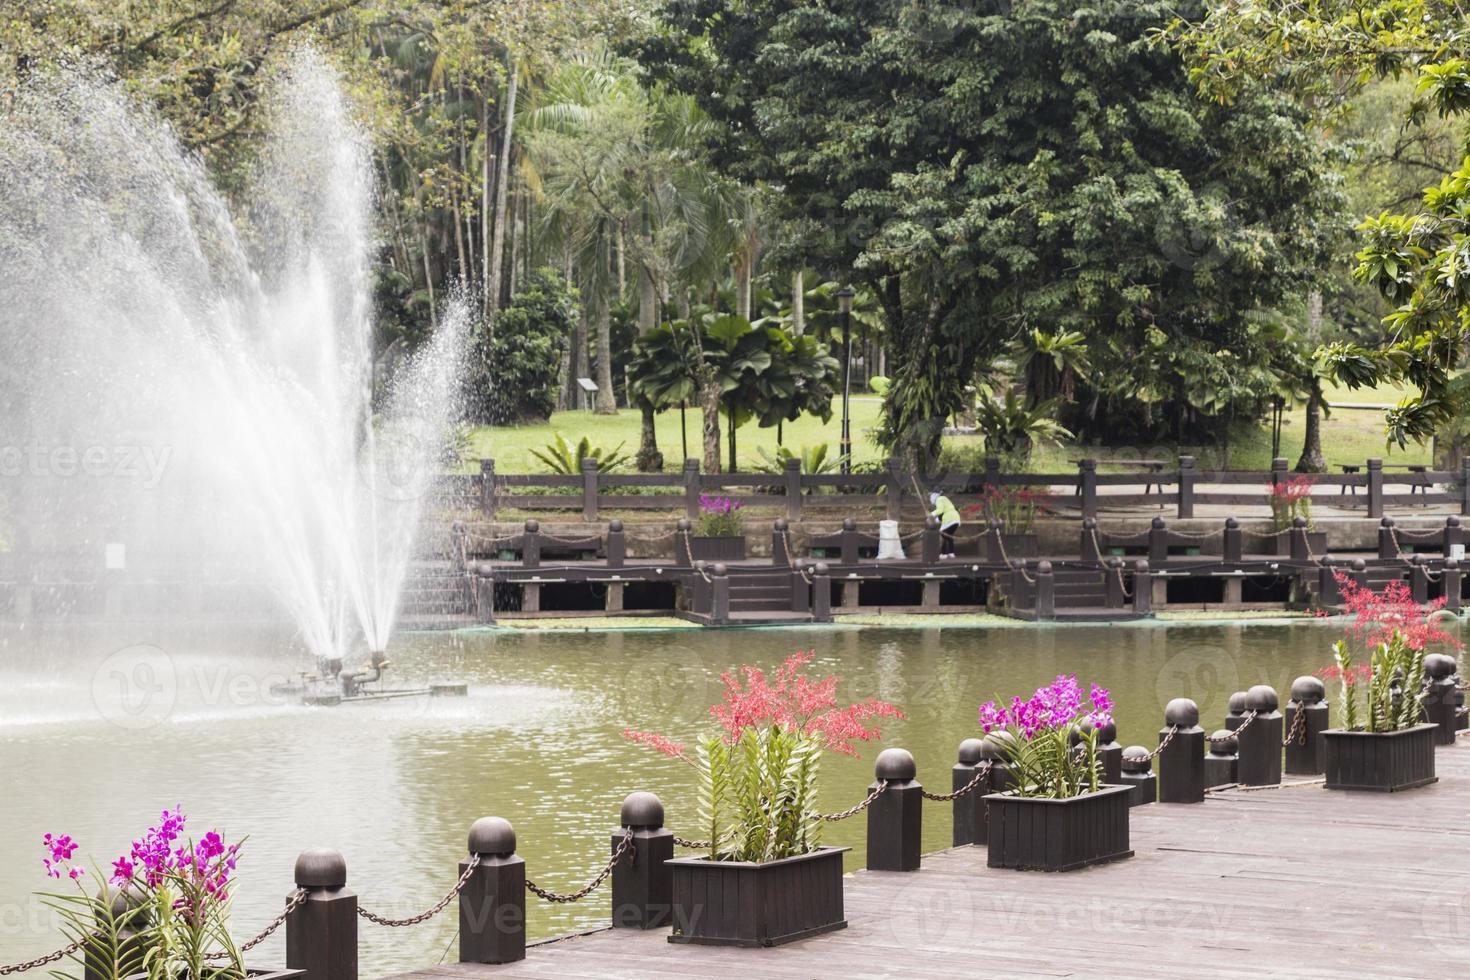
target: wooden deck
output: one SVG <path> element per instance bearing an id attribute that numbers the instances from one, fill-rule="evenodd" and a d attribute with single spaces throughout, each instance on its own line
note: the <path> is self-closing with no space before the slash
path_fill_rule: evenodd
<path id="1" fill-rule="evenodd" d="M 916 874 L 858 871 L 847 878 L 847 929 L 782 947 L 756 950 L 669 944 L 666 931 L 605 930 L 533 946 L 523 962 L 500 967 L 448 964 L 395 978 L 680 978 L 1094 977 L 1127 978 L 1463 978 L 1470 972 L 1470 738 L 1438 751 L 1439 784 L 1401 795 L 1346 794 L 1307 784 L 1255 791 L 1224 790 L 1195 806 L 1150 805 L 1132 810 L 1133 860 L 1065 875 L 988 870 L 983 847 L 965 847 L 928 855 Z M 925 804 L 930 819 L 948 820 L 947 807 Z"/>

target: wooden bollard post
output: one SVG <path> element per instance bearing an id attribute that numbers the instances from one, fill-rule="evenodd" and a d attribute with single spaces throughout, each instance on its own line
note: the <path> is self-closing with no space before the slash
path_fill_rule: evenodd
<path id="1" fill-rule="evenodd" d="M 1097 462 L 1093 459 L 1084 459 L 1079 462 L 1078 485 L 1082 517 L 1096 517 L 1098 508 L 1097 481 Z"/>
<path id="2" fill-rule="evenodd" d="M 1330 711 L 1323 682 L 1317 677 L 1306 675 L 1296 679 L 1293 683 L 1285 717 L 1285 725 L 1288 741 L 1286 748 L 1284 771 L 1295 775 L 1317 775 L 1325 772 L 1325 763 L 1322 732 L 1329 726 Z"/>
<path id="3" fill-rule="evenodd" d="M 1318 600 L 1321 605 L 1326 606 L 1339 605 L 1342 601 L 1341 593 L 1337 578 L 1337 569 L 1333 566 L 1331 556 L 1322 556 L 1318 561 Z"/>
<path id="4" fill-rule="evenodd" d="M 1194 496 L 1197 474 L 1195 456 L 1183 455 L 1178 458 L 1179 472 L 1177 516 L 1182 519 L 1192 518 L 1194 514 Z"/>
<path id="5" fill-rule="evenodd" d="M 110 949 L 105 957 L 83 950 L 83 980 L 115 980 L 119 977 L 145 975 L 147 911 L 144 907 L 151 901 L 151 896 L 138 885 L 130 882 L 124 885 L 104 884 L 96 896 L 94 918 L 101 933 L 109 936 L 108 945 L 115 935 L 115 951 Z"/>
<path id="6" fill-rule="evenodd" d="M 540 566 L 541 541 L 540 543 L 539 521 L 530 518 L 523 524 L 522 547 L 522 567 L 529 568 L 535 568 Z"/>
<path id="7" fill-rule="evenodd" d="M 625 528 L 621 519 L 614 519 L 610 522 L 606 541 L 605 554 L 606 566 L 612 568 L 620 568 L 625 566 L 627 552 Z"/>
<path id="8" fill-rule="evenodd" d="M 1102 558 L 1099 545 L 1100 544 L 1096 520 L 1090 517 L 1083 518 L 1079 544 L 1079 552 L 1080 560 L 1085 563 L 1099 563 Z"/>
<path id="9" fill-rule="evenodd" d="M 1464 532 L 1460 517 L 1455 515 L 1450 515 L 1446 519 L 1442 534 L 1441 553 L 1446 558 L 1451 557 L 1454 549 L 1458 545 L 1463 546 L 1465 542 Z"/>
<path id="10" fill-rule="evenodd" d="M 1445 558 L 1443 566 L 1443 594 L 1445 601 L 1444 609 L 1457 613 L 1462 609 L 1462 572 L 1459 560 L 1452 558 Z"/>
<path id="11" fill-rule="evenodd" d="M 1391 560 L 1397 558 L 1399 550 L 1396 541 L 1395 520 L 1391 517 L 1382 517 L 1377 533 L 1378 559 L 1383 560 Z"/>
<path id="12" fill-rule="evenodd" d="M 1130 800 L 1130 806 L 1137 806 L 1156 802 L 1158 793 L 1158 781 L 1152 770 L 1152 762 L 1148 750 L 1142 746 L 1130 746 L 1121 750 L 1121 784 L 1132 786 L 1134 791 Z"/>
<path id="13" fill-rule="evenodd" d="M 483 517 L 487 519 L 493 519 L 496 512 L 496 486 L 495 463 L 493 459 L 480 459 L 480 510 Z"/>
<path id="14" fill-rule="evenodd" d="M 731 585 L 728 568 L 725 563 L 718 562 L 709 567 L 709 573 L 712 579 L 711 586 L 712 594 L 711 619 L 714 624 L 724 624 L 729 622 L 730 614 L 730 589 Z"/>
<path id="15" fill-rule="evenodd" d="M 812 614 L 814 622 L 823 623 L 832 623 L 831 598 L 831 579 L 829 566 L 823 562 L 819 562 L 813 567 L 812 596 Z"/>
<path id="16" fill-rule="evenodd" d="M 902 748 L 889 748 L 882 751 L 875 761 L 875 781 L 869 788 L 870 793 L 877 789 L 879 781 L 886 781 L 887 787 L 868 808 L 867 843 L 867 867 L 871 870 L 898 871 L 917 871 L 920 865 L 922 808 L 922 786 L 916 779 L 916 766 L 912 755 Z"/>
<path id="17" fill-rule="evenodd" d="M 474 581 L 476 612 L 477 620 L 482 623 L 495 623 L 495 589 L 494 566 L 492 562 L 486 561 L 478 564 Z"/>
<path id="18" fill-rule="evenodd" d="M 614 928 L 650 929 L 668 925 L 672 915 L 672 870 L 664 863 L 674 857 L 674 834 L 663 826 L 664 808 L 658 797 L 650 792 L 635 792 L 625 798 L 620 811 L 620 829 L 612 833 L 611 846 L 615 854 L 629 831 L 633 834 L 632 855 L 626 855 L 614 866 L 611 878 L 611 923 Z"/>
<path id="19" fill-rule="evenodd" d="M 463 574 L 466 569 L 466 556 L 467 528 L 463 521 L 454 521 L 451 526 L 451 560 L 454 571 Z"/>
<path id="20" fill-rule="evenodd" d="M 1230 695 L 1227 702 L 1227 713 L 1224 720 L 1224 729 L 1232 732 L 1239 728 L 1245 719 L 1246 710 L 1247 691 L 1237 691 Z"/>
<path id="21" fill-rule="evenodd" d="M 790 527 L 789 521 L 785 518 L 776 518 L 773 524 L 772 537 L 772 564 L 777 567 L 789 567 L 793 556 L 790 553 L 788 545 L 789 541 Z"/>
<path id="22" fill-rule="evenodd" d="M 859 563 L 859 539 L 856 520 L 850 517 L 843 520 L 840 536 L 840 561 L 845 566 L 853 566 Z"/>
<path id="23" fill-rule="evenodd" d="M 1366 465 L 1367 492 L 1366 496 L 1367 514 L 1368 518 L 1378 518 L 1383 516 L 1383 460 L 1379 458 L 1369 458 Z"/>
<path id="24" fill-rule="evenodd" d="M 1215 732 L 1208 738 L 1208 752 L 1204 760 L 1205 776 L 1205 784 L 1207 788 L 1231 784 L 1237 782 L 1238 744 L 1232 732 L 1222 729 Z"/>
<path id="25" fill-rule="evenodd" d="M 1427 721 L 1438 726 L 1435 735 L 1436 745 L 1455 745 L 1458 730 L 1456 695 L 1458 688 L 1456 677 L 1457 665 L 1455 658 L 1440 654 L 1429 654 L 1423 658 L 1426 690 L 1424 709 Z"/>
<path id="26" fill-rule="evenodd" d="M 940 525 L 937 518 L 931 516 L 926 517 L 922 536 L 921 555 L 922 561 L 926 564 L 934 564 L 939 561 L 940 551 Z"/>
<path id="27" fill-rule="evenodd" d="M 1097 729 L 1097 752 L 1102 765 L 1104 782 L 1111 785 L 1120 784 L 1122 775 L 1123 748 L 1116 740 L 1116 722 L 1108 721 Z"/>
<path id="28" fill-rule="evenodd" d="M 787 512 L 786 517 L 790 520 L 800 520 L 802 516 L 803 501 L 802 486 L 801 460 L 797 457 L 786 460 L 784 471 L 784 493 Z"/>
<path id="29" fill-rule="evenodd" d="M 1158 562 L 1166 562 L 1168 558 L 1168 533 L 1165 521 L 1160 517 L 1154 517 L 1151 521 L 1148 536 L 1148 560 Z"/>
<path id="30" fill-rule="evenodd" d="M 358 900 L 356 894 L 346 888 L 346 864 L 341 852 L 329 849 L 312 849 L 300 853 L 294 865 L 295 886 L 305 892 L 305 898 L 286 918 L 286 964 L 289 969 L 304 970 L 312 980 L 358 980 Z"/>
<path id="31" fill-rule="evenodd" d="M 1255 685 L 1247 693 L 1246 707 L 1251 714 L 1250 722 L 1236 730 L 1239 760 L 1237 770 L 1237 780 L 1241 785 L 1256 786 L 1280 784 L 1282 775 L 1284 720 L 1279 710 L 1279 696 L 1275 689 L 1267 685 Z"/>
<path id="32" fill-rule="evenodd" d="M 1301 516 L 1293 518 L 1291 530 L 1289 536 L 1289 556 L 1294 561 L 1307 561 L 1311 558 L 1308 537 L 1307 521 Z"/>
<path id="33" fill-rule="evenodd" d="M 1055 620 L 1055 581 L 1052 563 L 1048 560 L 1043 560 L 1038 563 L 1035 579 L 1036 598 L 1035 603 L 1035 612 L 1037 620 Z"/>
<path id="34" fill-rule="evenodd" d="M 482 817 L 471 826 L 469 837 L 469 854 L 479 859 L 459 896 L 459 960 L 466 963 L 508 963 L 524 959 L 526 928 L 526 877 L 524 860 L 515 854 L 516 836 L 510 822 L 498 817 Z M 470 866 L 468 860 L 460 863 L 460 874 L 464 875 Z"/>
<path id="35" fill-rule="evenodd" d="M 1203 802 L 1205 785 L 1204 766 L 1204 733 L 1199 724 L 1199 711 L 1195 702 L 1187 698 L 1177 698 L 1170 701 L 1165 709 L 1164 726 L 1159 732 L 1158 767 L 1158 798 L 1160 802 L 1190 804 Z"/>
<path id="36" fill-rule="evenodd" d="M 1364 559 L 1359 558 L 1352 561 L 1350 568 L 1349 576 L 1359 588 L 1367 588 L 1368 584 L 1367 576 L 1366 563 Z"/>
<path id="37" fill-rule="evenodd" d="M 677 521 L 673 540 L 675 552 L 675 561 L 677 565 L 685 567 L 693 566 L 692 545 L 692 522 L 687 518 L 682 518 Z"/>
<path id="38" fill-rule="evenodd" d="M 590 522 L 596 521 L 598 517 L 598 501 L 600 462 L 597 458 L 585 457 L 581 464 L 581 473 L 583 484 L 583 520 Z"/>
<path id="39" fill-rule="evenodd" d="M 808 613 L 812 612 L 812 600 L 811 585 L 807 580 L 804 574 L 809 564 L 806 559 L 798 558 L 792 562 L 790 575 L 791 589 L 791 611 L 795 612 Z"/>
<path id="40" fill-rule="evenodd" d="M 1137 559 L 1134 564 L 1133 589 L 1133 611 L 1140 615 L 1151 615 L 1153 610 L 1153 597 L 1154 577 L 1150 570 L 1149 561 L 1142 559 Z"/>
<path id="41" fill-rule="evenodd" d="M 1428 570 L 1422 555 L 1416 553 L 1409 556 L 1410 568 L 1410 586 L 1411 596 L 1414 602 L 1421 605 L 1428 602 Z"/>
<path id="42" fill-rule="evenodd" d="M 1227 517 L 1223 533 L 1222 554 L 1224 560 L 1228 562 L 1238 562 L 1242 559 L 1243 549 L 1243 534 L 1237 519 L 1233 517 Z"/>
<path id="43" fill-rule="evenodd" d="M 1105 601 L 1106 607 L 1119 609 L 1123 608 L 1125 602 L 1124 585 L 1122 571 L 1122 559 L 1116 556 L 1110 556 L 1105 560 L 1106 568 L 1104 575 Z"/>
<path id="44" fill-rule="evenodd" d="M 698 518 L 700 511 L 701 482 L 700 477 L 700 461 L 692 458 L 685 458 L 682 473 L 686 512 L 685 518 L 691 521 Z"/>
<path id="45" fill-rule="evenodd" d="M 988 775 L 970 792 L 953 800 L 953 827 L 952 840 L 953 846 L 982 843 L 986 842 L 986 806 L 983 798 L 989 788 L 990 780 Z M 952 769 L 952 792 L 958 792 L 971 783 L 982 766 L 986 764 L 984 753 L 984 740 L 970 737 L 961 742 L 958 749 L 958 760 Z"/>

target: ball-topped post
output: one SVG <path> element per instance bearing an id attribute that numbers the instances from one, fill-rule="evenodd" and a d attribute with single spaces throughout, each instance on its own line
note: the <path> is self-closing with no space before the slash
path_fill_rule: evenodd
<path id="1" fill-rule="evenodd" d="M 1426 677 L 1424 707 L 1427 721 L 1436 725 L 1435 742 L 1439 745 L 1452 745 L 1456 743 L 1458 731 L 1457 700 L 1458 685 L 1456 675 L 1458 665 L 1453 657 L 1437 653 L 1424 656 L 1423 664 Z"/>
<path id="2" fill-rule="evenodd" d="M 525 954 L 525 878 L 525 861 L 515 854 L 517 841 L 514 827 L 504 818 L 489 816 L 476 820 L 471 826 L 468 837 L 469 858 L 459 864 L 459 874 L 469 876 L 459 896 L 459 947 L 460 963 L 505 963 L 522 960 Z M 472 859 L 477 861 L 472 871 L 469 866 Z"/>
<path id="3" fill-rule="evenodd" d="M 615 568 L 623 567 L 626 561 L 627 547 L 625 528 L 622 519 L 614 519 L 610 521 L 605 546 L 606 566 Z"/>
<path id="4" fill-rule="evenodd" d="M 911 753 L 902 748 L 892 747 L 881 751 L 874 762 L 875 781 L 869 788 L 870 794 L 884 784 L 884 789 L 868 807 L 867 842 L 868 868 L 874 870 L 901 871 L 917 871 L 920 865 L 922 807 L 922 786 L 916 779 L 916 763 Z"/>
<path id="5" fill-rule="evenodd" d="M 1206 788 L 1232 784 L 1237 781 L 1238 749 L 1238 742 L 1233 732 L 1226 729 L 1218 729 L 1207 740 L 1208 752 L 1204 760 Z"/>
<path id="6" fill-rule="evenodd" d="M 986 808 L 983 798 L 990 789 L 990 769 L 986 768 L 985 743 L 981 738 L 967 738 L 959 744 L 956 763 L 952 768 L 952 792 L 959 792 L 971 784 L 982 770 L 986 773 L 974 788 L 953 800 L 952 846 L 981 843 L 986 840 Z"/>
<path id="7" fill-rule="evenodd" d="M 1244 723 L 1236 729 L 1238 748 L 1237 783 L 1249 786 L 1273 785 L 1280 783 L 1282 777 L 1284 720 L 1279 710 L 1279 696 L 1273 687 L 1263 684 L 1252 686 L 1247 692 L 1245 705 L 1248 716 L 1248 724 Z"/>
<path id="8" fill-rule="evenodd" d="M 611 854 L 618 854 L 628 834 L 633 834 L 629 849 L 613 868 L 611 879 L 611 923 L 614 928 L 652 929 L 668 925 L 671 917 L 673 890 L 673 871 L 665 862 L 674 858 L 674 833 L 664 827 L 665 812 L 660 797 L 650 792 L 640 791 L 629 794 L 621 804 L 618 828 L 611 833 Z"/>
<path id="9" fill-rule="evenodd" d="M 1205 785 L 1204 760 L 1205 733 L 1199 724 L 1199 708 L 1193 700 L 1186 698 L 1175 698 L 1167 703 L 1164 713 L 1164 726 L 1158 733 L 1158 801 L 1168 803 L 1195 804 L 1203 801 Z"/>
<path id="10" fill-rule="evenodd" d="M 1330 725 L 1330 710 L 1323 681 L 1316 676 L 1304 675 L 1293 681 L 1284 720 L 1287 741 L 1284 771 L 1296 775 L 1319 775 L 1325 771 L 1325 764 L 1322 734 Z"/>
<path id="11" fill-rule="evenodd" d="M 1121 784 L 1132 786 L 1134 791 L 1130 800 L 1130 806 L 1137 806 L 1155 802 L 1158 794 L 1158 781 L 1152 770 L 1152 760 L 1148 750 L 1142 746 L 1135 745 L 1120 749 L 1120 774 L 1117 781 Z"/>
<path id="12" fill-rule="evenodd" d="M 346 888 L 347 872 L 345 859 L 339 851 L 326 848 L 304 850 L 296 859 L 293 876 L 296 886 L 305 893 L 303 900 L 288 915 L 285 923 L 287 968 L 307 971 L 307 976 L 329 980 L 356 980 L 358 973 L 358 902 L 356 894 Z"/>

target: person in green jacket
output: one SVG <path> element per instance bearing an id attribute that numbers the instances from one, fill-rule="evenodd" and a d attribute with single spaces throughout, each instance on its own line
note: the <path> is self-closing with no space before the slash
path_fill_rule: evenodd
<path id="1" fill-rule="evenodd" d="M 941 558 L 956 558 L 955 535 L 961 523 L 961 517 L 953 502 L 946 496 L 936 491 L 931 493 L 929 498 L 932 509 L 931 515 L 939 521 L 941 533 Z"/>

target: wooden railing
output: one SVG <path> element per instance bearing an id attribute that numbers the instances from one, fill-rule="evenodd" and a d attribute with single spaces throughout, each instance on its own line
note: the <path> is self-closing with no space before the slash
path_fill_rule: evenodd
<path id="1" fill-rule="evenodd" d="M 586 460 L 581 474 L 498 474 L 493 459 L 480 460 L 479 473 L 446 476 L 448 499 L 491 520 L 505 510 L 531 512 L 580 511 L 584 520 L 595 521 L 603 511 L 682 511 L 691 519 L 698 516 L 702 494 L 726 497 L 745 507 L 783 508 L 789 519 L 800 519 L 805 511 L 882 508 L 890 519 L 897 519 L 905 503 L 933 490 L 945 491 L 960 508 L 980 501 L 989 488 L 1041 491 L 1045 510 L 1053 517 L 1093 518 L 1103 511 L 1149 507 L 1157 511 L 1172 507 L 1175 517 L 1192 518 L 1200 505 L 1270 506 L 1272 488 L 1292 478 L 1285 459 L 1275 459 L 1269 471 L 1200 470 L 1193 456 L 1180 456 L 1174 469 L 1100 473 L 1096 461 L 1085 458 L 1072 473 L 1006 473 L 996 459 L 986 459 L 982 473 L 913 475 L 896 460 L 889 460 L 881 473 L 804 475 L 794 459 L 782 473 L 702 474 L 697 460 L 687 460 L 681 472 L 649 474 L 600 473 L 594 460 Z M 1405 472 L 1386 472 L 1382 459 L 1368 459 L 1359 472 L 1313 475 L 1316 502 L 1364 510 L 1369 518 L 1383 517 L 1386 508 L 1427 507 L 1470 515 L 1470 457 L 1464 458 L 1458 472 L 1402 467 Z"/>

